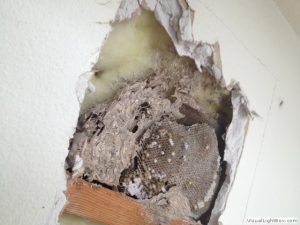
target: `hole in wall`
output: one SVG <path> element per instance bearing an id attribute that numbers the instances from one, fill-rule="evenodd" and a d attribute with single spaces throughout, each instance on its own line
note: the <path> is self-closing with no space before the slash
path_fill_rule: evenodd
<path id="1" fill-rule="evenodd" d="M 226 177 L 226 161 L 224 161 L 225 139 L 226 130 L 231 122 L 233 109 L 231 102 L 232 93 L 219 83 L 212 74 L 211 70 L 203 67 L 200 73 L 193 59 L 186 57 L 178 56 L 170 38 L 164 29 L 156 20 L 153 13 L 143 10 L 141 15 L 135 17 L 130 20 L 112 24 L 112 29 L 102 48 L 99 60 L 93 68 L 95 72 L 90 81 L 95 88 L 93 93 L 87 92 L 83 101 L 76 131 L 70 142 L 69 152 L 65 166 L 69 181 L 80 179 L 84 180 L 95 186 L 100 186 L 123 193 L 141 202 L 151 214 L 155 224 L 165 223 L 177 218 L 189 218 L 193 221 L 199 221 L 204 225 L 208 224 L 218 194 Z M 163 199 L 167 201 L 162 205 L 158 203 Z"/>

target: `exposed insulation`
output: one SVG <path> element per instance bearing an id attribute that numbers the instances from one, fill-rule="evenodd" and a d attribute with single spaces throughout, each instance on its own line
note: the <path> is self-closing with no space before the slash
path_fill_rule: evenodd
<path id="1" fill-rule="evenodd" d="M 110 97 L 118 88 L 118 80 L 123 79 L 130 79 L 145 76 L 153 66 L 158 52 L 168 52 L 173 46 L 171 39 L 160 25 L 151 12 L 147 11 L 143 11 L 141 15 L 135 17 L 128 22 L 126 21 L 112 23 L 112 30 L 109 34 L 101 50 L 100 60 L 94 65 L 93 70 L 95 74 L 91 79 L 91 85 L 96 87 L 93 92 L 85 95 L 85 98 L 81 107 L 81 112 L 83 112 L 94 105 Z"/>

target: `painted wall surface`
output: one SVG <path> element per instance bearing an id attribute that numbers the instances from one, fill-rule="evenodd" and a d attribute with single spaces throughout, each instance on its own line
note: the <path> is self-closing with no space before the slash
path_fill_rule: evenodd
<path id="1" fill-rule="evenodd" d="M 298 141 L 300 121 L 298 116 L 300 92 L 299 88 L 300 76 L 300 41 L 288 23 L 278 10 L 274 2 L 256 0 L 252 1 L 236 0 L 227 1 L 223 4 L 217 0 L 204 0 L 198 1 L 188 1 L 197 9 L 195 27 L 195 38 L 209 42 L 219 41 L 221 48 L 221 54 L 224 76 L 228 82 L 232 79 L 238 80 L 250 101 L 251 108 L 257 112 L 261 117 L 251 121 L 243 153 L 235 182 L 227 203 L 227 208 L 222 218 L 223 224 L 234 225 L 247 224 L 247 218 L 254 217 L 258 218 L 265 217 L 269 218 L 288 217 L 298 217 L 298 225 L 300 216 L 300 182 L 298 172 L 300 168 L 299 160 L 300 150 Z"/>
<path id="2" fill-rule="evenodd" d="M 56 217 L 64 203 L 64 196 L 62 192 L 65 187 L 65 178 L 63 168 L 68 146 L 69 139 L 73 134 L 79 111 L 79 105 L 76 94 L 77 83 L 80 75 L 90 70 L 92 61 L 97 54 L 103 40 L 109 29 L 108 24 L 98 24 L 99 21 L 108 21 L 113 18 L 115 9 L 118 5 L 117 0 L 107 8 L 96 0 L 73 0 L 52 0 L 36 1 L 2 0 L 0 4 L 0 105 L 0 119 L 0 225 L 32 225 L 55 224 Z"/>
<path id="3" fill-rule="evenodd" d="M 33 225 L 48 224 L 55 224 L 56 217 L 64 201 L 63 190 L 65 186 L 63 162 L 67 153 L 68 141 L 73 133 L 79 110 L 79 104 L 75 93 L 79 76 L 89 70 L 103 40 L 109 29 L 108 24 L 98 24 L 97 21 L 106 22 L 113 18 L 119 1 L 98 1 L 94 0 L 38 1 L 2 0 L 0 6 L 0 104 L 0 157 L 0 224 L 13 225 L 29 224 Z M 300 77 L 300 41 L 288 23 L 271 0 L 227 0 L 189 0 L 190 5 L 195 11 L 194 38 L 212 43 L 219 40 L 220 45 L 224 76 L 228 84 L 231 79 L 238 80 L 249 99 L 251 107 L 261 116 L 251 122 L 236 180 L 227 203 L 227 207 L 222 219 L 223 225 L 236 225 L 247 224 L 246 217 L 300 217 L 300 183 L 298 172 L 300 168 L 298 161 L 300 156 L 298 140 L 300 123 L 298 115 L 300 93 L 299 89 Z M 279 106 L 281 99 L 283 104 Z"/>
<path id="4" fill-rule="evenodd" d="M 283 15 L 284 15 L 287 20 L 293 28 L 298 36 L 300 37 L 300 1 L 296 0 L 287 0 L 289 1 L 283 0 L 274 0 L 274 1 Z"/>

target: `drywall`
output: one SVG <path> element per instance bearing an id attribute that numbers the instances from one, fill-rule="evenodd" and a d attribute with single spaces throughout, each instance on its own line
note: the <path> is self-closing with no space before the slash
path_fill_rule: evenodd
<path id="1" fill-rule="evenodd" d="M 223 224 L 238 225 L 247 223 L 247 217 L 295 217 L 299 219 L 300 211 L 299 205 L 300 197 L 298 190 L 300 189 L 300 180 L 296 179 L 300 166 L 297 162 L 300 156 L 297 140 L 298 135 L 297 128 L 300 124 L 297 114 L 300 94 L 298 90 L 300 65 L 300 41 L 285 19 L 281 15 L 272 1 L 245 1 L 231 0 L 223 4 L 216 0 L 204 1 L 189 1 L 192 6 L 198 9 L 195 16 L 195 38 L 210 42 L 218 40 L 221 47 L 221 55 L 224 75 L 227 80 L 234 79 L 239 80 L 250 101 L 250 106 L 261 116 L 250 123 L 244 150 L 235 182 L 228 201 L 226 210 L 222 218 Z M 285 102 L 279 106 L 281 100 Z"/>
<path id="2" fill-rule="evenodd" d="M 63 162 L 67 153 L 68 141 L 74 130 L 79 110 L 79 106 L 75 92 L 79 76 L 88 71 L 109 28 L 105 22 L 113 18 L 118 5 L 118 1 L 83 1 L 33 1 L 10 0 L 1 2 L 0 63 L 0 100 L 1 104 L 0 117 L 1 153 L 0 174 L 0 224 L 14 225 L 25 224 L 55 224 L 56 217 L 64 200 L 61 190 L 65 188 L 63 169 Z M 248 135 L 236 179 L 228 200 L 226 209 L 222 219 L 224 225 L 236 225 L 247 224 L 246 217 L 300 217 L 299 200 L 300 181 L 296 172 L 300 170 L 299 157 L 299 149 L 297 141 L 300 122 L 297 111 L 300 107 L 298 85 L 300 81 L 300 41 L 272 0 L 259 1 L 233 0 L 224 1 L 216 0 L 189 0 L 190 5 L 195 9 L 194 39 L 210 42 L 220 41 L 223 73 L 227 82 L 233 79 L 238 80 L 249 98 L 251 107 L 261 116 L 250 123 Z M 105 24 L 96 24 L 100 20 Z M 278 105 L 283 100 L 283 106 Z"/>
<path id="3" fill-rule="evenodd" d="M 300 1 L 296 0 L 274 0 L 282 14 L 286 17 L 287 20 L 295 31 L 299 38 L 300 36 Z"/>

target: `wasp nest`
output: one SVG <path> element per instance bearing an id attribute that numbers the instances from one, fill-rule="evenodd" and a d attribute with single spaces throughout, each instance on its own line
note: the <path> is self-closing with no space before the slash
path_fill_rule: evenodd
<path id="1" fill-rule="evenodd" d="M 139 152 L 133 167 L 125 171 L 121 177 L 121 184 L 129 195 L 134 195 L 138 198 L 142 199 L 151 198 L 155 195 L 166 192 L 173 187 L 177 187 L 188 200 L 192 211 L 197 215 L 201 214 L 207 209 L 218 178 L 219 163 L 219 159 L 216 135 L 213 129 L 205 123 L 188 126 L 184 126 L 168 119 L 164 119 L 163 121 L 155 123 L 143 136 L 142 141 L 143 149 Z"/>
<path id="2" fill-rule="evenodd" d="M 159 57 L 152 72 L 146 78 L 133 81 L 124 81 L 121 89 L 115 94 L 114 98 L 98 104 L 80 116 L 74 137 L 71 141 L 69 154 L 66 161 L 66 166 L 71 177 L 81 177 L 91 182 L 95 182 L 115 187 L 129 195 L 139 199 L 148 206 L 161 223 L 177 217 L 192 217 L 197 218 L 207 211 L 213 202 L 213 198 L 218 186 L 220 175 L 222 136 L 230 119 L 230 94 L 227 90 L 220 87 L 206 71 L 199 72 L 193 61 L 185 57 L 171 56 Z"/>

